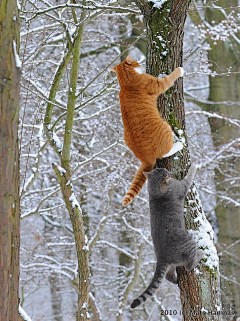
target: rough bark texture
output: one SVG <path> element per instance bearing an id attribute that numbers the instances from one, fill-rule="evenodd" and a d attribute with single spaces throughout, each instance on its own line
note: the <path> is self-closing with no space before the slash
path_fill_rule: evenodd
<path id="1" fill-rule="evenodd" d="M 18 295 L 19 273 L 19 170 L 18 131 L 19 96 L 19 80 L 20 72 L 16 65 L 15 56 L 16 47 L 15 49 L 13 42 L 18 43 L 18 35 L 17 8 L 15 0 L 2 0 L 0 3 L 0 321 L 13 321 L 18 320 Z"/>
<path id="2" fill-rule="evenodd" d="M 183 29 L 190 1 L 191 0 L 169 0 L 164 3 L 160 9 L 150 6 L 148 1 L 138 0 L 136 2 L 145 17 L 147 28 L 147 61 L 146 65 L 147 73 L 157 76 L 162 73 L 169 74 L 173 69 L 182 65 Z M 204 313 L 202 309 L 209 311 L 215 311 L 221 306 L 220 301 L 219 276 L 218 269 L 209 270 L 205 264 L 200 264 L 198 268 L 200 272 L 198 275 L 193 271 L 188 272 L 183 268 L 178 268 L 178 279 L 181 296 L 183 320 L 222 320 L 221 316 L 216 316 L 210 313 Z M 183 93 L 183 84 L 182 79 L 179 79 L 174 86 L 165 93 L 159 97 L 158 106 L 161 114 L 172 126 L 175 133 L 179 136 L 179 129 L 183 130 L 185 137 L 185 119 Z M 175 176 L 180 179 L 185 176 L 189 163 L 189 154 L 187 144 L 180 156 L 173 157 L 157 162 L 157 167 L 165 167 L 170 170 L 175 172 Z M 188 199 L 192 205 L 188 205 L 186 217 L 186 225 L 188 229 L 198 230 L 198 224 L 194 223 L 194 219 L 200 215 L 203 219 L 205 218 L 195 188 L 193 188 L 188 195 Z"/>

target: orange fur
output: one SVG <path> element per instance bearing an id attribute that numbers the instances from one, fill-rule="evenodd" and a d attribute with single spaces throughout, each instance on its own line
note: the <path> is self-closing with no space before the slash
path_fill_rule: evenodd
<path id="1" fill-rule="evenodd" d="M 171 128 L 168 123 L 162 119 L 157 109 L 156 104 L 157 97 L 162 93 L 166 91 L 182 73 L 181 68 L 177 68 L 168 76 L 162 79 L 159 79 L 147 74 L 140 74 L 134 69 L 141 66 L 129 56 L 127 56 L 126 60 L 115 67 L 110 68 L 116 72 L 120 86 L 120 92 L 119 96 L 120 100 L 122 117 L 124 126 L 124 138 L 126 143 L 136 156 L 142 163 L 134 178 L 132 183 L 123 200 L 123 205 L 125 206 L 132 201 L 139 192 L 146 180 L 142 172 L 147 172 L 152 170 L 155 164 L 157 158 L 161 158 L 170 151 L 173 145 L 173 136 Z"/>

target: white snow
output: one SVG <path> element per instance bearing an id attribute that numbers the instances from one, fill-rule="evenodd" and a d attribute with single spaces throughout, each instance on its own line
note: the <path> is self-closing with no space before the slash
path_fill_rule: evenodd
<path id="1" fill-rule="evenodd" d="M 183 149 L 183 144 L 180 142 L 176 142 L 175 144 L 174 142 L 172 149 L 166 154 L 162 156 L 164 158 L 169 157 Z"/>
<path id="2" fill-rule="evenodd" d="M 213 270 L 217 270 L 219 266 L 219 260 L 216 248 L 214 244 L 214 232 L 211 225 L 206 218 L 204 213 L 199 211 L 198 210 L 197 204 L 201 204 L 199 197 L 195 187 L 191 190 L 195 193 L 197 202 L 196 201 L 196 205 L 197 206 L 192 209 L 198 211 L 198 215 L 194 220 L 194 222 L 198 224 L 198 230 L 189 230 L 188 232 L 193 235 L 199 247 L 203 249 L 204 253 L 203 260 L 204 258 L 204 264 L 209 267 L 209 269 Z"/>
<path id="3" fill-rule="evenodd" d="M 78 207 L 80 210 L 80 206 L 79 203 L 76 198 L 73 192 L 72 191 L 71 197 L 70 195 L 69 200 L 72 204 L 72 208 Z"/>
<path id="4" fill-rule="evenodd" d="M 159 9 L 161 9 L 162 5 L 168 0 L 150 0 L 148 1 L 154 3 L 153 7 L 155 7 Z"/>
<path id="5" fill-rule="evenodd" d="M 162 56 L 167 56 L 168 50 L 166 50 L 162 52 L 161 53 Z"/>
<path id="6" fill-rule="evenodd" d="M 17 0 L 16 4 L 17 2 L 17 6 L 18 10 L 21 10 L 21 6 L 18 0 Z"/>
<path id="7" fill-rule="evenodd" d="M 62 150 L 62 144 L 60 140 L 56 134 L 57 133 L 53 132 L 52 137 L 53 140 L 59 152 L 63 151 Z"/>
<path id="8" fill-rule="evenodd" d="M 184 73 L 184 69 L 181 67 L 178 68 L 181 70 L 180 77 L 183 77 Z"/>
<path id="9" fill-rule="evenodd" d="M 19 56 L 17 52 L 17 48 L 15 40 L 13 40 L 13 50 L 15 58 L 16 67 L 19 68 L 23 67 L 22 66 L 22 63 Z"/>
<path id="10" fill-rule="evenodd" d="M 38 126 L 39 127 L 39 131 L 37 137 L 38 135 L 40 145 L 40 149 L 45 143 L 44 136 L 44 125 L 43 123 Z"/>
<path id="11" fill-rule="evenodd" d="M 86 234 L 85 235 L 85 244 L 82 248 L 82 250 L 89 251 L 89 247 L 88 238 Z"/>
<path id="12" fill-rule="evenodd" d="M 27 180 L 22 190 L 25 192 L 27 189 L 27 187 L 34 178 L 34 174 L 31 174 Z"/>
<path id="13" fill-rule="evenodd" d="M 61 166 L 57 166 L 58 170 L 59 171 L 61 176 L 63 176 L 66 172 L 66 170 L 62 167 Z"/>
<path id="14" fill-rule="evenodd" d="M 19 304 L 19 308 L 18 309 L 19 313 L 24 320 L 27 321 L 32 321 L 32 320 L 27 314 L 21 306 Z"/>
<path id="15" fill-rule="evenodd" d="M 138 74 L 142 74 L 143 73 L 141 67 L 137 67 L 133 69 L 135 69 L 135 70 Z"/>

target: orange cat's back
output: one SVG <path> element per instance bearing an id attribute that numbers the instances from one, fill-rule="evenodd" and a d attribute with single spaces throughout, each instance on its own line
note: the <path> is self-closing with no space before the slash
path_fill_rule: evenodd
<path id="1" fill-rule="evenodd" d="M 169 152 L 173 144 L 173 136 L 171 128 L 161 117 L 157 109 L 156 104 L 157 94 L 149 93 L 144 73 L 140 75 L 136 74 L 136 86 L 126 87 L 122 86 L 119 95 L 121 106 L 121 110 L 124 127 L 124 138 L 128 146 L 134 153 L 136 157 L 142 161 L 150 161 L 155 163 L 157 158 L 162 158 L 163 155 Z"/>
<path id="2" fill-rule="evenodd" d="M 165 154 L 170 155 L 173 144 L 173 134 L 170 125 L 162 119 L 157 109 L 156 101 L 158 96 L 169 88 L 177 78 L 183 75 L 183 68 L 177 68 L 168 76 L 163 79 L 159 79 L 147 74 L 140 74 L 134 69 L 140 67 L 138 63 L 128 56 L 124 62 L 111 69 L 116 71 L 120 87 L 120 92 L 119 96 L 120 100 L 122 117 L 124 128 L 124 138 L 127 145 L 141 162 L 141 166 L 135 175 L 131 185 L 123 200 L 123 205 L 125 206 L 132 201 L 142 187 L 146 179 L 142 172 L 147 172 L 152 170 L 155 164 L 157 158 L 162 158 Z"/>

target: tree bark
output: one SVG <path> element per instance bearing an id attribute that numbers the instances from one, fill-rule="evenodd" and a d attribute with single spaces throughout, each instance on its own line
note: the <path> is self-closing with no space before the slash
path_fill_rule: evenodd
<path id="1" fill-rule="evenodd" d="M 205 233 L 209 236 L 208 244 L 204 245 L 205 259 L 206 263 L 203 262 L 197 266 L 199 273 L 192 271 L 188 272 L 183 268 L 178 268 L 178 280 L 181 296 L 183 320 L 221 320 L 221 316 L 213 314 L 219 309 L 221 309 L 219 281 L 218 260 L 212 238 L 210 236 L 212 230 L 205 218 L 199 198 L 195 187 L 193 187 L 188 195 L 186 205 L 187 212 L 185 217 L 187 229 L 195 230 L 194 235 Z M 146 67 L 147 73 L 157 76 L 162 73 L 168 74 L 173 71 L 176 67 L 182 66 L 183 29 L 190 2 L 190 0 L 185 1 L 181 0 L 168 0 L 164 2 L 161 8 L 155 8 L 147 1 L 141 0 L 135 0 L 141 10 L 145 18 L 147 27 L 147 48 Z M 184 177 L 189 166 L 190 160 L 185 132 L 185 118 L 183 92 L 183 84 L 182 79 L 178 79 L 175 85 L 158 98 L 158 106 L 161 114 L 171 125 L 173 130 L 180 138 L 185 140 L 186 144 L 182 152 L 169 158 L 157 162 L 157 167 L 164 167 L 175 172 L 176 178 L 180 179 Z M 209 263 L 211 248 L 217 261 L 211 268 Z"/>
<path id="2" fill-rule="evenodd" d="M 19 30 L 17 10 L 17 4 L 15 0 L 2 0 L 0 3 L 0 217 L 0 312 L 0 321 L 13 321 L 18 320 L 18 299 L 19 277 L 19 219 L 20 215 L 19 206 L 19 161 L 18 138 L 19 93 L 20 68 L 17 52 L 17 46 L 19 34 Z"/>
<path id="3" fill-rule="evenodd" d="M 79 281 L 78 286 L 78 308 L 76 314 L 76 321 L 86 321 L 88 317 L 89 289 L 90 289 L 90 276 L 88 240 L 85 234 L 83 224 L 83 219 L 81 210 L 79 205 L 75 198 L 71 183 L 70 184 L 71 178 L 68 171 L 58 167 L 53 163 L 53 168 L 57 176 L 59 182 L 66 207 L 70 216 L 71 221 L 75 240 L 77 254 L 78 266 L 78 277 Z"/>
<path id="4" fill-rule="evenodd" d="M 231 248 L 231 245 L 239 239 L 240 235 L 239 231 L 240 221 L 240 209 L 233 203 L 225 203 L 218 198 L 218 205 L 215 210 L 217 217 L 219 230 L 218 239 L 222 253 L 220 263 L 221 275 L 227 279 L 221 278 L 221 285 L 223 293 L 223 305 L 226 311 L 234 308 L 237 317 L 240 317 L 240 288 L 239 284 L 240 280 L 239 257 L 240 259 L 240 242 Z M 231 101 L 239 102 L 240 98 L 239 83 L 240 85 L 240 75 L 232 72 L 238 72 L 240 68 L 240 60 L 239 56 L 240 44 L 232 37 L 225 41 L 215 41 L 208 39 L 211 49 L 208 53 L 208 59 L 211 63 L 211 70 L 218 75 L 214 77 L 209 76 L 209 101 Z M 230 185 L 228 180 L 224 182 L 225 177 L 231 177 L 233 182 L 240 170 L 240 159 L 236 157 L 232 156 L 228 153 L 228 159 L 222 161 L 219 165 L 219 170 L 216 171 L 216 186 L 218 195 L 226 195 L 231 197 L 232 192 L 234 200 L 234 193 L 239 189 L 237 185 L 234 190 Z M 223 120 L 215 120 L 210 123 L 214 144 L 217 148 L 222 144 L 226 143 L 239 137 L 239 133 L 234 126 L 230 126 Z M 215 105 L 207 105 L 203 108 L 208 111 L 213 111 L 225 115 L 230 115 L 233 119 L 240 119 L 240 113 L 238 104 L 229 106 L 225 104 L 219 104 Z M 221 10 L 226 6 L 226 1 L 219 0 L 217 9 L 210 6 L 206 7 L 206 21 L 211 25 L 212 23 L 217 24 L 226 19 Z M 227 7 L 237 7 L 239 2 L 236 0 L 230 0 Z M 230 245 L 226 252 L 223 250 Z M 226 9 L 228 15 L 230 10 Z M 231 73 L 227 72 L 231 68 Z M 239 148 L 239 145 L 234 148 Z"/>
<path id="5" fill-rule="evenodd" d="M 87 10 L 82 9 L 79 22 L 75 33 L 75 37 L 68 52 L 60 64 L 54 79 L 54 82 L 50 90 L 49 101 L 46 111 L 44 122 L 45 129 L 50 143 L 61 161 L 61 168 L 54 164 L 52 165 L 58 179 L 61 189 L 63 198 L 71 220 L 75 242 L 77 255 L 78 265 L 78 306 L 76 314 L 76 321 L 84 321 L 88 319 L 89 290 L 90 290 L 90 274 L 88 240 L 84 230 L 84 223 L 81 209 L 75 197 L 71 183 L 72 174 L 71 163 L 71 154 L 72 134 L 77 96 L 77 84 L 79 73 L 81 46 L 84 33 L 87 13 Z M 62 75 L 70 60 L 72 58 L 70 83 L 69 86 L 65 128 L 63 147 L 61 151 L 56 145 L 56 143 L 53 139 L 54 126 L 51 126 L 54 102 Z M 72 14 L 76 17 L 73 9 Z M 83 5 L 87 4 L 84 0 Z"/>

